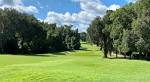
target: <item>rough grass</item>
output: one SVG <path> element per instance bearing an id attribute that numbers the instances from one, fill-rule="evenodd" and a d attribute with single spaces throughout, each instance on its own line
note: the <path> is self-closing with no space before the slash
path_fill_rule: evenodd
<path id="1" fill-rule="evenodd" d="M 83 49 L 82 50 L 67 52 L 48 54 L 44 54 L 36 56 L 30 56 L 8 55 L 4 55 L 0 56 L 0 82 L 149 82 L 150 80 L 150 62 L 137 60 L 133 60 L 115 59 L 103 59 L 102 56 L 102 52 L 98 51 L 98 48 L 95 46 L 93 46 L 83 43 L 82 44 Z"/>

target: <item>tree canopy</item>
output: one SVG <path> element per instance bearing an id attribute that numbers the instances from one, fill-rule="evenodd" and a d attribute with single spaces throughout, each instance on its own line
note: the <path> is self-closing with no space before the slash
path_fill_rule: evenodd
<path id="1" fill-rule="evenodd" d="M 107 55 L 109 52 L 111 56 L 111 53 L 122 54 L 126 57 L 126 56 L 130 56 L 128 57 L 132 58 L 149 59 L 150 57 L 149 55 L 150 51 L 150 4 L 150 0 L 139 0 L 135 3 L 131 3 L 115 11 L 107 11 L 106 15 L 103 18 L 99 17 L 95 18 L 92 22 L 87 31 L 89 36 L 92 43 L 99 44 L 101 48 L 104 52 L 104 57 L 107 57 Z M 134 52 L 138 52 L 140 54 L 131 54 Z"/>
<path id="2" fill-rule="evenodd" d="M 73 30 L 71 24 L 70 26 L 66 25 L 58 27 L 56 24 L 49 24 L 42 22 L 41 22 L 34 17 L 34 16 L 23 13 L 17 12 L 16 10 L 12 9 L 0 9 L 0 49 L 0 53 L 12 53 L 16 54 L 20 53 L 24 54 L 31 53 L 43 53 L 57 51 L 72 50 L 79 49 L 80 47 L 80 34 L 79 34 L 77 29 L 75 30 Z"/>

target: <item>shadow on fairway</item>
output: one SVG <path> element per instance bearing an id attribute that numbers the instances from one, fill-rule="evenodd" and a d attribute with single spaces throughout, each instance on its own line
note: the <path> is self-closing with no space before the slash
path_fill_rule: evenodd
<path id="1" fill-rule="evenodd" d="M 150 61 L 150 59 L 143 59 L 145 58 L 141 59 L 137 59 L 126 57 L 127 58 L 123 57 L 110 57 L 112 58 L 108 57 L 108 59 L 112 59 L 112 60 L 116 59 L 114 60 L 119 59 L 132 60 L 137 60 L 146 61 Z"/>
<path id="2" fill-rule="evenodd" d="M 80 50 L 85 51 L 91 51 L 93 50 L 88 50 L 88 48 L 85 48 L 81 47 Z"/>
<path id="3" fill-rule="evenodd" d="M 125 59 L 124 57 L 112 57 L 110 58 L 110 57 L 107 59 Z M 126 58 L 126 60 L 127 59 L 129 58 Z"/>
<path id="4" fill-rule="evenodd" d="M 65 52 L 53 52 L 49 54 L 56 55 L 66 55 Z"/>
<path id="5" fill-rule="evenodd" d="M 42 57 L 57 57 L 55 55 L 43 54 L 17 54 L 17 56 L 29 56 Z M 10 53 L 10 55 L 11 55 L 11 54 Z M 14 54 L 13 53 L 13 55 L 14 55 Z M 16 54 L 15 53 L 15 55 L 16 55 Z"/>
<path id="6" fill-rule="evenodd" d="M 56 55 L 52 53 L 47 53 L 43 54 L 0 54 L 1 55 L 5 55 L 8 56 L 6 55 L 19 56 L 29 56 L 42 57 L 56 57 Z M 59 54 L 58 53 L 58 55 L 59 55 Z"/>

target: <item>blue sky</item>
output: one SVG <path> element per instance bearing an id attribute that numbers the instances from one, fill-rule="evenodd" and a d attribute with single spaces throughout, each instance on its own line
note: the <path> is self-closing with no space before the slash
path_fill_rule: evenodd
<path id="1" fill-rule="evenodd" d="M 31 5 L 33 5 L 37 7 L 39 11 L 40 12 L 35 14 L 36 16 L 37 17 L 43 19 L 48 15 L 46 14 L 50 11 L 53 11 L 59 13 L 64 13 L 68 12 L 72 13 L 76 13 L 80 11 L 80 4 L 78 3 L 74 3 L 70 0 L 23 0 L 23 1 L 26 6 Z"/>
<path id="2" fill-rule="evenodd" d="M 115 10 L 122 7 L 123 6 L 128 3 L 133 1 L 135 0 L 0 0 L 0 8 L 13 8 L 21 12 L 32 14 L 38 19 L 45 22 L 52 23 L 56 23 L 59 25 L 65 25 L 63 24 L 70 25 L 74 25 L 74 27 L 79 29 L 79 31 L 86 31 L 91 21 L 97 16 L 104 16 L 106 11 L 109 10 Z"/>
<path id="3" fill-rule="evenodd" d="M 23 0 L 24 5 L 28 6 L 31 5 L 36 6 L 38 8 L 39 12 L 40 13 L 36 13 L 35 15 L 37 18 L 44 19 L 47 15 L 47 14 L 49 11 L 53 11 L 59 13 L 67 13 L 65 12 L 75 13 L 80 12 L 81 8 L 80 10 L 80 3 L 78 2 L 74 2 L 71 0 Z M 109 6 L 113 4 L 116 4 L 122 6 L 128 3 L 127 2 L 126 0 L 101 0 L 101 2 L 105 5 Z"/>

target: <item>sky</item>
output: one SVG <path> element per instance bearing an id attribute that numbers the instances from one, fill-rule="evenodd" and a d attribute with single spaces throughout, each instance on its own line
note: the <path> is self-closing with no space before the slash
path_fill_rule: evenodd
<path id="1" fill-rule="evenodd" d="M 131 2 L 134 2 L 134 0 L 0 0 L 0 7 L 1 9 L 8 8 L 13 8 L 20 12 L 25 13 L 27 13 L 33 15 L 39 20 L 41 21 L 48 22 L 49 24 L 53 23 L 57 23 L 59 25 L 74 25 L 74 28 L 78 28 L 80 32 L 86 31 L 86 30 L 91 22 L 95 17 L 99 16 L 103 17 L 105 14 L 107 10 L 115 10 L 122 7 L 127 4 Z"/>

